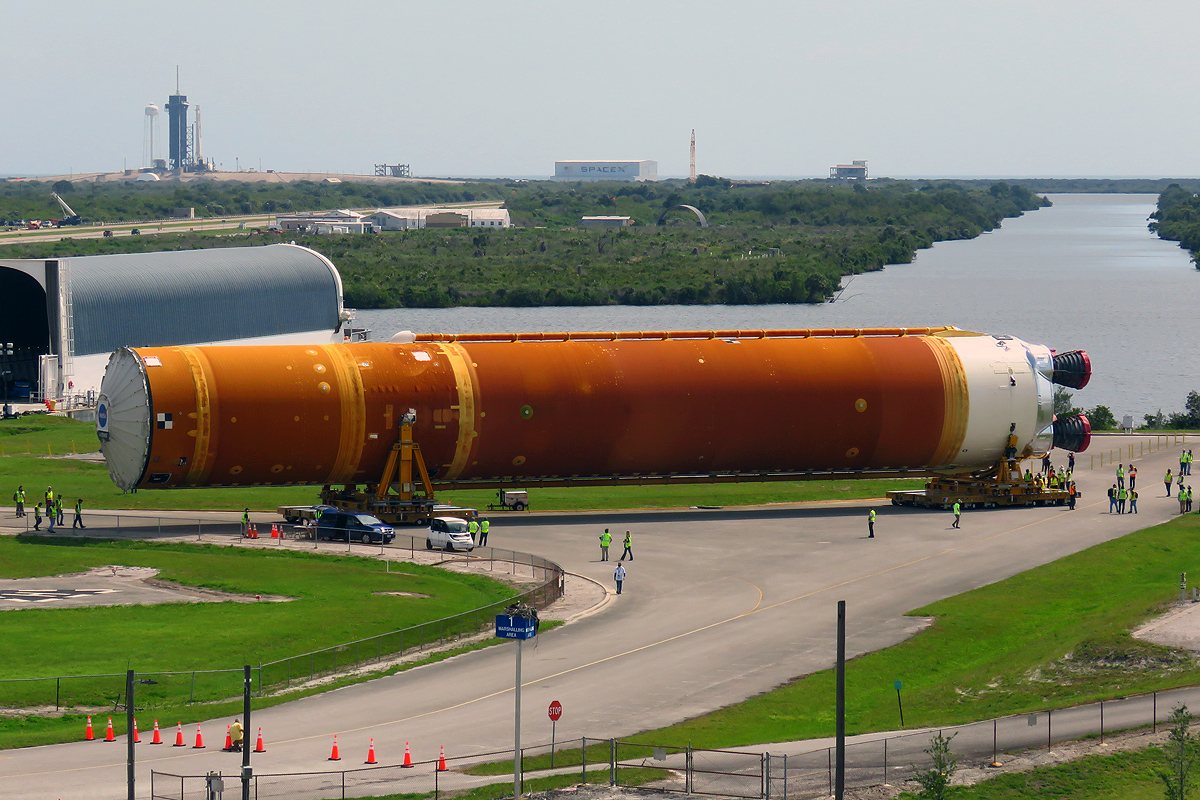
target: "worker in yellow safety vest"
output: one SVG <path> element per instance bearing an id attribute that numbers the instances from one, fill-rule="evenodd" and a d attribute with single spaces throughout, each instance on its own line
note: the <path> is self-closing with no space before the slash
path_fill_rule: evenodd
<path id="1" fill-rule="evenodd" d="M 249 528 L 249 514 L 248 507 L 244 509 L 242 517 L 242 535 L 245 536 L 247 535 Z"/>
<path id="2" fill-rule="evenodd" d="M 477 536 L 479 531 L 479 525 L 475 519 L 471 519 L 468 523 L 468 530 L 473 544 L 476 543 Z"/>
<path id="3" fill-rule="evenodd" d="M 486 546 L 488 541 L 488 537 L 490 524 L 488 518 L 483 518 L 480 522 L 480 533 L 479 546 Z"/>

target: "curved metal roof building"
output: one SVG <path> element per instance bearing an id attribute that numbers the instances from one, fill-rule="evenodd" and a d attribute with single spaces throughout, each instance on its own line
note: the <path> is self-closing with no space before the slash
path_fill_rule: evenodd
<path id="1" fill-rule="evenodd" d="M 17 351 L 3 368 L 13 373 L 12 379 L 38 384 L 34 392 L 49 396 L 52 384 L 76 383 L 79 391 L 98 385 L 108 353 L 125 346 L 163 346 L 206 343 L 334 341 L 344 320 L 341 277 L 332 263 L 320 253 L 294 245 L 278 245 L 73 257 L 42 260 L 0 260 L 0 342 L 14 342 Z M 102 355 L 96 370 L 83 363 L 87 356 Z M 48 368 L 58 374 L 47 374 L 46 356 L 58 361 Z"/>

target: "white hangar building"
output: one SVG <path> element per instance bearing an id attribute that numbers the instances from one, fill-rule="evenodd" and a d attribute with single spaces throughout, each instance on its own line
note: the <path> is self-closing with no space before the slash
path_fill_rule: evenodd
<path id="1" fill-rule="evenodd" d="M 570 160 L 555 162 L 554 181 L 658 181 L 657 162 L 648 160 L 634 161 L 611 161 L 607 160 L 593 161 Z"/>
<path id="2" fill-rule="evenodd" d="M 0 346 L 0 371 L 9 371 L 9 388 L 24 383 L 35 400 L 98 391 L 110 353 L 121 347 L 196 344 L 252 344 L 329 343 L 343 340 L 343 328 L 353 315 L 344 309 L 342 281 L 336 267 L 320 253 L 297 245 L 277 244 L 268 246 L 55 258 L 42 260 L 0 260 L 0 343 L 14 343 L 14 353 L 6 356 Z"/>

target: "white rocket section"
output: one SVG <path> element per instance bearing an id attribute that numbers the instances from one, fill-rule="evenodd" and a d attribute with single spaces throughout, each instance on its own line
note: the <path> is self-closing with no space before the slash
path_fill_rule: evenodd
<path id="1" fill-rule="evenodd" d="M 957 464 L 992 465 L 1003 457 L 1012 425 L 1018 437 L 1018 451 L 1032 444 L 1033 455 L 1039 457 L 1051 448 L 1053 437 L 1053 385 L 1049 378 L 1052 371 L 1052 356 L 1049 348 L 1006 336 L 949 337 L 962 363 L 967 378 L 969 402 L 967 429 Z"/>

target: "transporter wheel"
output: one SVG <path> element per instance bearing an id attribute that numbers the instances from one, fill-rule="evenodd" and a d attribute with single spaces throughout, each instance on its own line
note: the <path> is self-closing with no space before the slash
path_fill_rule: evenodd
<path id="1" fill-rule="evenodd" d="M 899 500 L 895 498 L 893 498 L 891 502 L 895 506 L 900 506 L 901 504 Z"/>
<path id="2" fill-rule="evenodd" d="M 371 544 L 371 537 L 369 533 L 363 533 L 361 537 L 361 542 L 364 544 Z"/>
<path id="3" fill-rule="evenodd" d="M 514 503 L 513 508 L 518 512 L 526 510 L 526 504 L 519 500 Z"/>
<path id="4" fill-rule="evenodd" d="M 427 538 L 425 545 L 427 550 L 431 550 L 433 549 L 433 545 L 431 540 Z"/>

